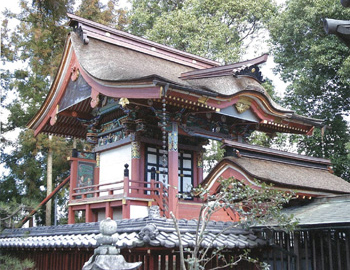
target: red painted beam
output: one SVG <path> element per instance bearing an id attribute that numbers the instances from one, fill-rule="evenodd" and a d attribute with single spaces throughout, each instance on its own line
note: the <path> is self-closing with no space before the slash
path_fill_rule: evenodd
<path id="1" fill-rule="evenodd" d="M 43 206 L 59 191 L 69 182 L 70 178 L 70 176 L 68 176 L 65 180 L 56 187 L 40 204 L 29 214 L 15 227 L 20 228 Z"/>

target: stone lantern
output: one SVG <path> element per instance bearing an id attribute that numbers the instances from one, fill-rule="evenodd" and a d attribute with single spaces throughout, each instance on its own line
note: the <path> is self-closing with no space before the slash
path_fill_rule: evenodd
<path id="1" fill-rule="evenodd" d="M 130 270 L 137 269 L 141 266 L 142 262 L 129 263 L 125 261 L 124 257 L 120 254 L 120 250 L 114 246 L 114 245 L 118 239 L 118 236 L 116 236 L 117 228 L 117 222 L 109 218 L 100 222 L 100 233 L 97 237 L 97 242 L 99 246 L 95 249 L 94 254 L 83 266 L 82 270 Z"/>

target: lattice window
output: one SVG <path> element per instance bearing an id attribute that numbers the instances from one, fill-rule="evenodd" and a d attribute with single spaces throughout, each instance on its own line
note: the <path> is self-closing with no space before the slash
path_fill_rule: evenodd
<path id="1" fill-rule="evenodd" d="M 179 162 L 178 173 L 178 180 L 179 178 L 178 187 L 180 193 L 189 192 L 193 185 L 193 155 L 191 152 L 183 151 L 179 151 L 179 157 L 178 164 Z M 146 146 L 146 178 L 145 176 L 146 181 L 151 181 L 151 168 L 155 166 L 156 172 L 156 181 L 162 181 L 163 177 L 163 169 L 162 160 L 164 151 L 160 147 L 150 146 Z M 165 175 L 166 183 L 168 183 L 167 168 L 165 168 Z M 165 151 L 166 157 L 167 155 L 167 151 Z"/>

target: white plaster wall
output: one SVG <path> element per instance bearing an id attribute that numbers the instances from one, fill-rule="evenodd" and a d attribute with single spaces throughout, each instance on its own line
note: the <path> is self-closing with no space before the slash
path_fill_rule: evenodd
<path id="1" fill-rule="evenodd" d="M 101 221 L 107 218 L 105 216 L 105 211 L 103 210 L 99 210 L 98 213 L 98 218 L 97 216 L 98 220 L 99 221 Z"/>
<path id="2" fill-rule="evenodd" d="M 129 170 L 131 174 L 131 144 L 123 146 L 106 151 L 100 154 L 100 184 L 111 183 L 123 180 L 124 176 L 124 166 L 126 163 L 129 164 Z M 112 185 L 103 186 L 99 189 L 106 189 L 114 187 L 122 187 L 124 184 L 114 184 Z M 122 194 L 122 190 L 118 191 L 115 191 L 114 194 Z M 107 195 L 107 192 L 101 192 L 100 196 L 103 196 Z"/>
<path id="3" fill-rule="evenodd" d="M 114 208 L 113 211 L 113 219 L 116 220 L 121 220 L 122 218 L 122 212 L 121 207 L 117 209 Z M 106 219 L 105 214 L 105 210 L 101 210 L 99 211 L 98 212 L 98 221 L 101 221 Z"/>
<path id="4" fill-rule="evenodd" d="M 122 218 L 122 212 L 121 208 L 119 209 L 114 209 L 113 212 L 113 219 L 116 220 L 121 220 Z"/>
<path id="5" fill-rule="evenodd" d="M 147 217 L 148 215 L 148 207 L 146 206 L 131 205 L 130 208 L 130 218 L 140 218 Z"/>

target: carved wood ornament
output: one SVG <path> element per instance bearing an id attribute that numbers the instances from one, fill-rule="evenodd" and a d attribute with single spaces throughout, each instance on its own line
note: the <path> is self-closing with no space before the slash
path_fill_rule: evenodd
<path id="1" fill-rule="evenodd" d="M 246 111 L 250 108 L 250 104 L 249 104 L 242 102 L 241 103 L 240 101 L 236 103 L 235 106 L 235 107 L 239 113 L 242 113 Z"/>

